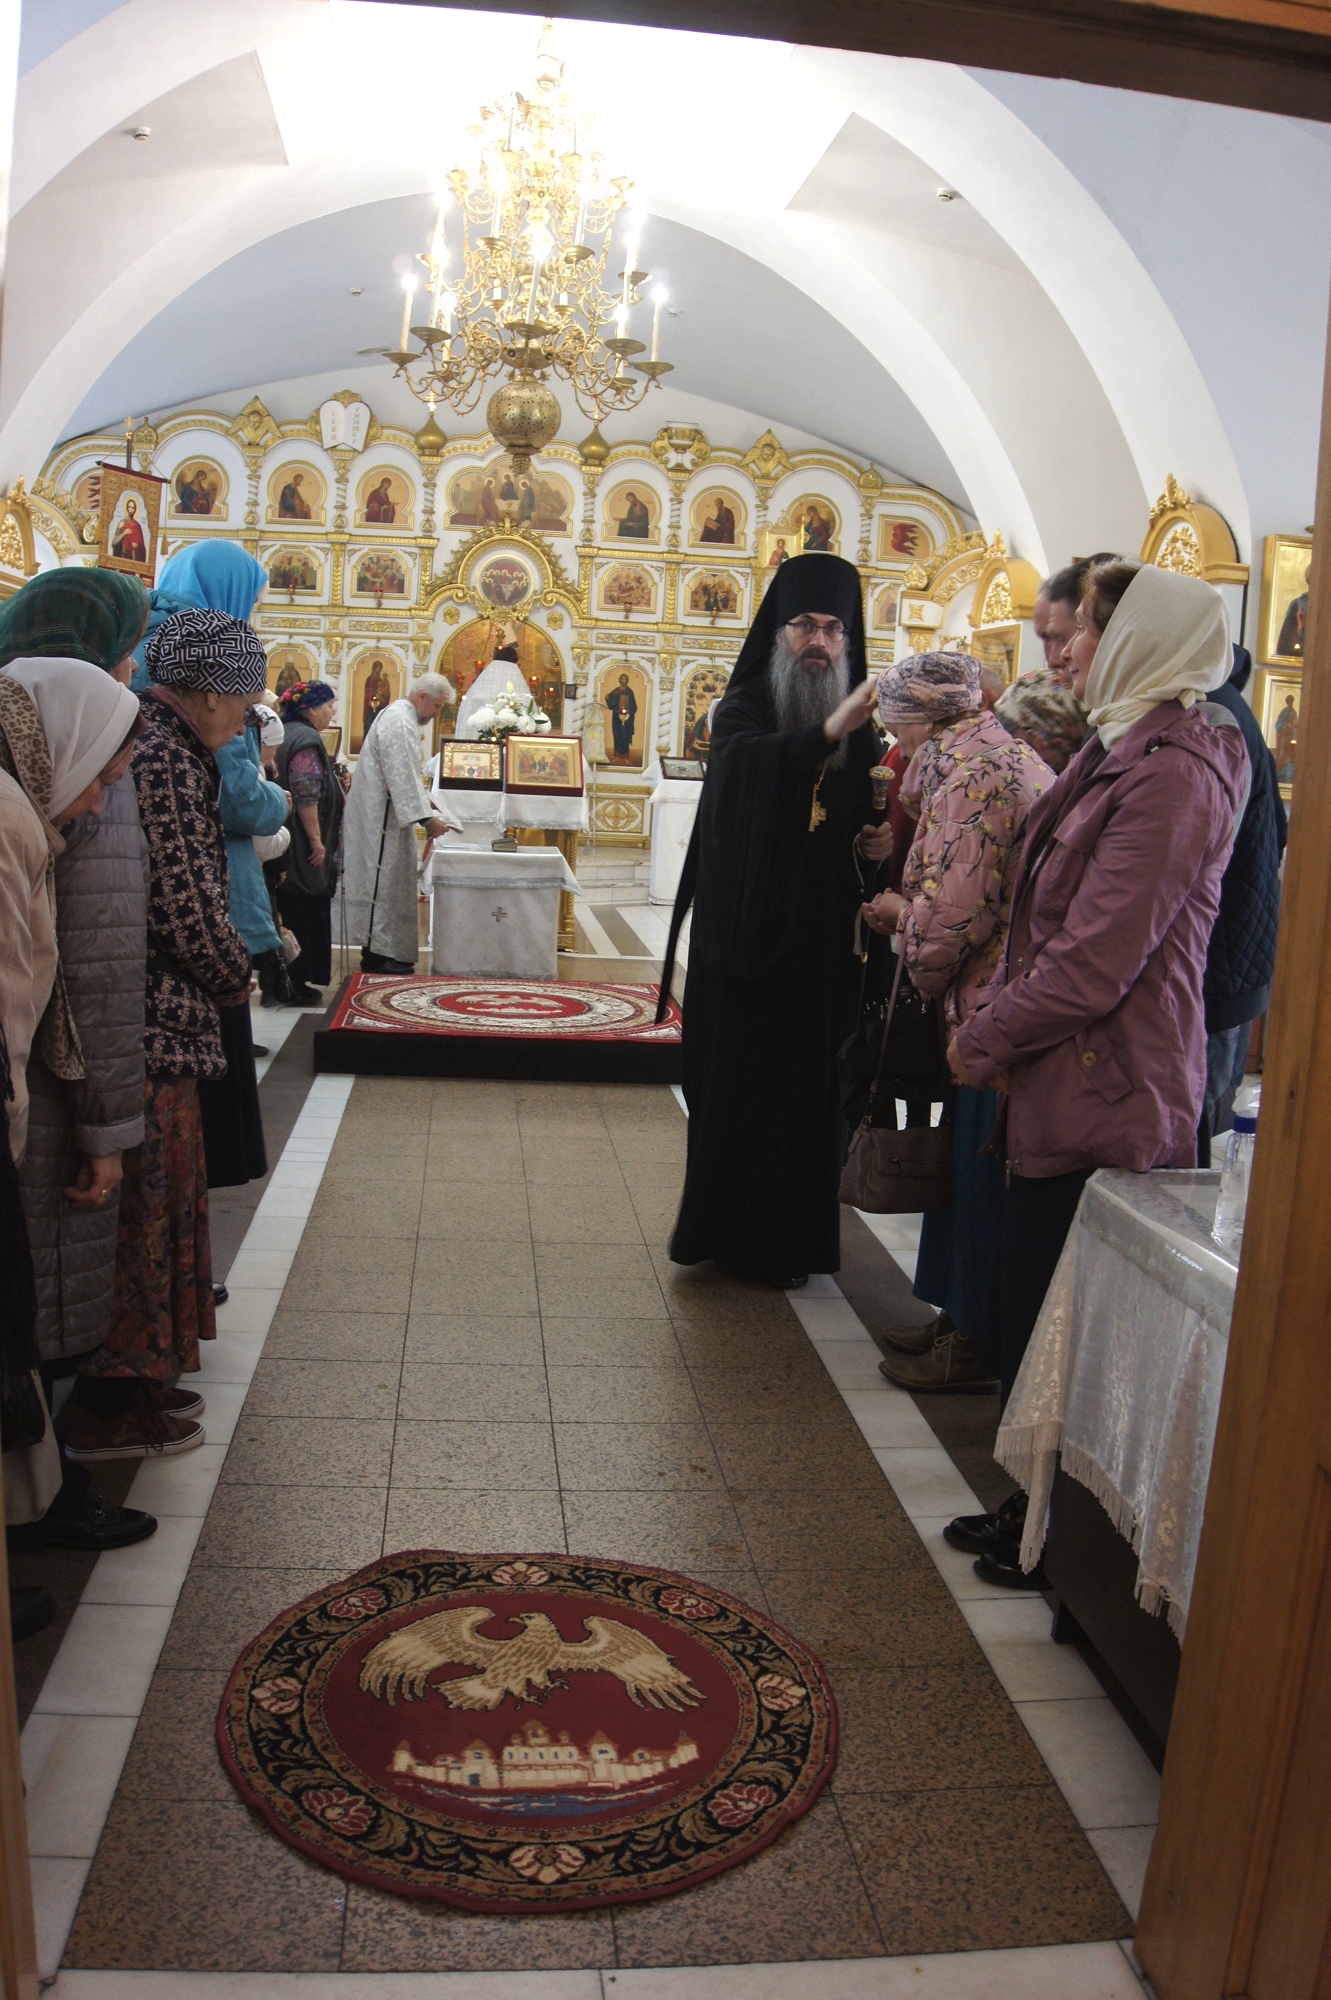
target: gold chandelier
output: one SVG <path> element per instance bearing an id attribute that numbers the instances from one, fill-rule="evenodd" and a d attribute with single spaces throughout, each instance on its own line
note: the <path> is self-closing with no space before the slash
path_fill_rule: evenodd
<path id="1" fill-rule="evenodd" d="M 580 409 L 596 423 L 610 412 L 634 408 L 672 364 L 659 359 L 663 289 L 656 289 L 650 348 L 628 330 L 650 274 L 637 269 L 640 222 L 630 215 L 622 240 L 623 266 L 613 290 L 605 282 L 615 219 L 624 207 L 632 182 L 605 176 L 603 157 L 588 148 L 591 117 L 572 106 L 553 43 L 553 22 L 547 19 L 538 46 L 534 87 L 483 107 L 467 135 L 476 144 L 474 165 L 457 167 L 446 177 L 459 212 L 462 234 L 461 273 L 449 278 L 444 205 L 440 207 L 430 247 L 417 260 L 426 267 L 429 316 L 412 323 L 418 277 L 407 276 L 399 346 L 385 353 L 430 412 L 442 401 L 462 415 L 475 408 L 487 384 L 504 375 L 487 404 L 487 426 L 521 472 L 558 431 L 561 407 L 545 381 L 551 372 L 568 382 Z"/>

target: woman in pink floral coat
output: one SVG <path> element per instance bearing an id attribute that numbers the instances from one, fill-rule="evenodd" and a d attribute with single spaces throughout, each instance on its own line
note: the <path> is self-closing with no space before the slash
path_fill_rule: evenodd
<path id="1" fill-rule="evenodd" d="M 879 680 L 879 713 L 911 761 L 901 788 L 901 803 L 920 822 L 897 895 L 886 891 L 864 910 L 871 927 L 895 937 L 915 989 L 940 1000 L 949 1034 L 972 1016 L 1002 957 L 1027 818 L 1034 801 L 1054 782 L 1054 775 L 1029 746 L 1015 738 L 982 704 L 979 665 L 965 653 L 915 655 L 889 669 Z M 916 1296 L 940 1306 L 939 1320 L 925 1329 L 888 1330 L 897 1351 L 880 1365 L 889 1379 L 909 1388 L 973 1389 L 985 1380 L 976 1373 L 975 1348 L 1001 1182 L 1000 1164 L 979 1154 L 994 1129 L 997 1093 L 961 1086 L 949 1106 L 953 1137 L 953 1204 L 949 1213 L 924 1217 L 915 1287 Z"/>

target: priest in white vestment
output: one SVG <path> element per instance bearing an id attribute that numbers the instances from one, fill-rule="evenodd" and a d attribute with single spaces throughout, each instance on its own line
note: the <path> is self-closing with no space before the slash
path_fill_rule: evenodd
<path id="1" fill-rule="evenodd" d="M 346 909 L 349 942 L 362 945 L 361 966 L 367 972 L 414 973 L 418 951 L 418 851 L 415 828 L 423 825 L 430 843 L 458 823 L 449 815 L 441 815 L 429 798 L 423 780 L 421 727 L 433 722 L 455 694 L 445 677 L 426 673 L 415 682 L 408 694 L 383 709 L 365 738 L 347 797 L 343 830 Z"/>

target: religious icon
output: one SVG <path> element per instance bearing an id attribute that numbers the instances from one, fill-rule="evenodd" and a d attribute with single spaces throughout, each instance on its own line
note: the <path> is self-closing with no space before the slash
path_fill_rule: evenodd
<path id="1" fill-rule="evenodd" d="M 789 552 L 786 537 L 778 537 L 767 563 L 768 569 L 775 569 L 789 559 Z"/>
<path id="2" fill-rule="evenodd" d="M 649 698 L 647 680 L 641 669 L 630 660 L 617 660 L 603 668 L 597 678 L 597 696 L 604 718 L 604 762 L 621 768 L 642 769 L 647 759 L 646 727 Z"/>
<path id="3" fill-rule="evenodd" d="M 900 594 L 900 585 L 893 585 L 880 590 L 875 599 L 873 618 L 873 629 L 878 630 L 895 631 L 897 625 Z"/>
<path id="4" fill-rule="evenodd" d="M 833 534 L 833 521 L 816 503 L 810 503 L 805 510 L 802 524 L 803 552 L 830 552 Z"/>
<path id="5" fill-rule="evenodd" d="M 556 534 L 567 534 L 573 493 L 562 479 L 533 467 L 529 473 L 516 474 L 510 456 L 506 453 L 486 467 L 473 467 L 456 475 L 448 489 L 449 525 L 454 527 L 511 526 Z"/>
<path id="6" fill-rule="evenodd" d="M 783 518 L 775 522 L 769 532 L 786 537 L 788 554 L 817 553 L 838 553 L 837 540 L 839 529 L 839 515 L 831 503 L 819 495 L 805 493 L 793 501 L 787 508 Z"/>
<path id="7" fill-rule="evenodd" d="M 705 662 L 687 674 L 682 687 L 681 711 L 683 720 L 681 754 L 685 758 L 705 757 L 710 748 L 711 717 L 716 705 L 724 694 L 730 678 L 730 670 Z"/>
<path id="8" fill-rule="evenodd" d="M 601 582 L 600 605 L 602 609 L 622 611 L 626 614 L 636 611 L 651 612 L 655 603 L 655 583 L 649 571 L 636 566 L 618 565 L 604 575 Z"/>
<path id="9" fill-rule="evenodd" d="M 104 462 L 100 469 L 98 532 L 98 566 L 132 574 L 151 586 L 155 573 L 159 519 L 164 481 L 152 475 L 139 473 Z"/>
<path id="10" fill-rule="evenodd" d="M 660 503 L 655 493 L 643 482 L 618 488 L 608 498 L 605 508 L 605 538 L 657 542 L 659 538 Z"/>
<path id="11" fill-rule="evenodd" d="M 490 561 L 481 571 L 477 580 L 481 595 L 498 609 L 509 609 L 520 603 L 532 592 L 531 575 L 523 564 L 514 559 L 500 558 Z"/>
<path id="12" fill-rule="evenodd" d="M 360 484 L 357 519 L 358 525 L 411 527 L 411 488 L 402 473 L 380 467 L 366 475 Z"/>
<path id="13" fill-rule="evenodd" d="M 287 646 L 270 655 L 268 685 L 279 696 L 292 686 L 317 679 L 318 674 L 310 657 L 303 649 Z"/>
<path id="14" fill-rule="evenodd" d="M 919 522 L 909 518 L 884 516 L 880 518 L 878 528 L 878 561 L 887 563 L 925 561 L 933 554 L 933 539 L 928 530 Z"/>
<path id="15" fill-rule="evenodd" d="M 438 783 L 440 787 L 461 786 L 498 791 L 502 788 L 501 745 L 496 742 L 467 742 L 447 741 L 441 746 Z"/>
<path id="16" fill-rule="evenodd" d="M 1309 581 L 1312 547 L 1311 536 L 1268 535 L 1265 542 L 1257 656 L 1259 663 L 1301 665 L 1305 655 Z"/>
<path id="17" fill-rule="evenodd" d="M 695 544 L 718 544 L 739 547 L 743 543 L 738 531 L 743 519 L 742 504 L 734 494 L 712 490 L 705 493 L 694 502 L 691 512 L 692 539 Z"/>
<path id="18" fill-rule="evenodd" d="M 738 615 L 742 588 L 738 580 L 730 573 L 719 571 L 702 571 L 691 581 L 687 605 L 691 612 L 707 615 L 713 618 L 720 616 L 733 617 Z"/>
<path id="19" fill-rule="evenodd" d="M 220 503 L 224 489 L 223 475 L 216 467 L 203 460 L 188 459 L 177 472 L 172 483 L 171 512 L 180 515 L 195 516 L 225 515 L 225 509 Z"/>
<path id="20" fill-rule="evenodd" d="M 407 593 L 408 579 L 406 570 L 401 560 L 392 551 L 374 550 L 363 555 L 356 564 L 353 574 L 353 592 L 358 595 L 403 596 Z"/>
<path id="21" fill-rule="evenodd" d="M 275 590 L 290 593 L 313 593 L 319 590 L 319 572 L 314 557 L 307 551 L 300 549 L 281 549 L 270 560 L 268 570 L 269 584 Z"/>
<path id="22" fill-rule="evenodd" d="M 302 463 L 284 465 L 273 474 L 269 482 L 269 520 L 287 522 L 300 521 L 323 522 L 325 485 L 321 477 L 311 466 Z"/>
<path id="23" fill-rule="evenodd" d="M 1017 622 L 999 626 L 992 626 L 977 630 L 972 634 L 970 650 L 981 665 L 992 667 L 1002 674 L 1008 686 L 1017 676 L 1020 645 L 1020 626 Z"/>
<path id="24" fill-rule="evenodd" d="M 504 738 L 505 786 L 506 792 L 581 796 L 583 791 L 582 742 L 578 737 L 533 737 L 510 734 Z"/>
<path id="25" fill-rule="evenodd" d="M 350 728 L 349 751 L 351 755 L 358 755 L 371 728 L 384 709 L 401 695 L 402 687 L 402 668 L 398 661 L 383 652 L 373 651 L 358 659 L 352 668 L 349 719 Z"/>
<path id="26" fill-rule="evenodd" d="M 1273 754 L 1278 782 L 1285 801 L 1291 800 L 1297 766 L 1300 716 L 1303 692 L 1301 674 L 1259 670 L 1254 697 L 1254 708 L 1259 717 L 1264 737 Z"/>

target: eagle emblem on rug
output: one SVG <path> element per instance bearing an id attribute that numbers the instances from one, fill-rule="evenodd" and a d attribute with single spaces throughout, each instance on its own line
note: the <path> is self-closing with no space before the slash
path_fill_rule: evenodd
<path id="1" fill-rule="evenodd" d="M 570 1644 L 544 1612 L 519 1612 L 513 1620 L 526 1629 L 514 1639 L 487 1639 L 478 1630 L 496 1614 L 486 1605 L 444 1611 L 405 1627 L 376 1645 L 366 1656 L 360 1672 L 361 1689 L 394 1705 L 399 1691 L 409 1700 L 426 1694 L 431 1674 L 457 1664 L 483 1670 L 466 1678 L 436 1680 L 435 1687 L 455 1709 L 494 1710 L 510 1694 L 518 1703 L 541 1700 L 552 1687 L 566 1687 L 562 1674 L 597 1669 L 617 1676 L 634 1705 L 681 1710 L 705 1699 L 686 1674 L 675 1667 L 670 1656 L 643 1633 L 616 1620 L 593 1615 L 582 1620 L 587 1639 Z"/>

